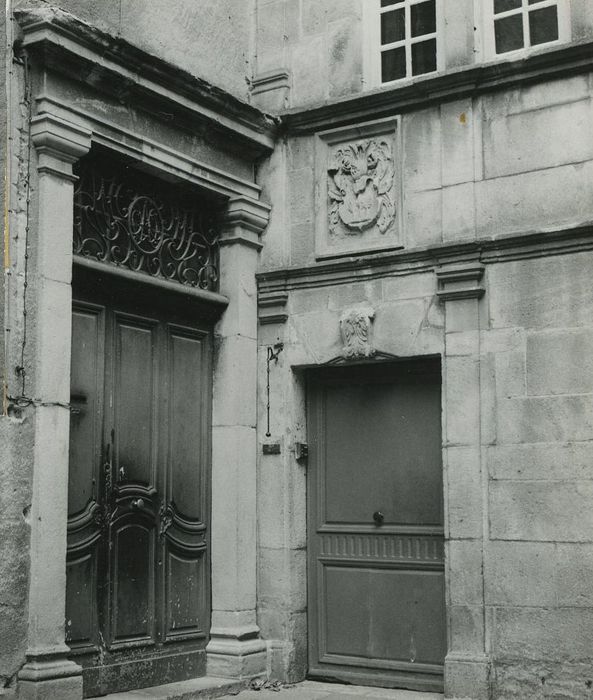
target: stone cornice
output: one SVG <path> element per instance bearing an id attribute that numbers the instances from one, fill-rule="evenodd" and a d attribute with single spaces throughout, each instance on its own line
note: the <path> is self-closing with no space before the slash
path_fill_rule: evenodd
<path id="1" fill-rule="evenodd" d="M 344 258 L 303 267 L 288 268 L 261 272 L 257 275 L 259 294 L 265 295 L 288 290 L 330 286 L 387 277 L 433 271 L 444 266 L 466 263 L 476 265 L 575 253 L 593 250 L 593 224 L 587 224 L 573 229 L 548 232 L 536 232 L 519 235 L 504 236 L 494 239 L 485 239 L 370 255 Z"/>
<path id="2" fill-rule="evenodd" d="M 117 96 L 120 101 L 149 101 L 160 106 L 161 110 L 182 116 L 194 123 L 205 123 L 211 128 L 233 138 L 234 143 L 243 146 L 254 158 L 273 149 L 277 120 L 224 91 L 185 71 L 136 47 L 120 38 L 112 36 L 58 9 L 46 8 L 31 10 L 16 10 L 15 15 L 22 32 L 21 44 L 31 53 L 41 55 L 45 66 L 79 81 L 92 76 L 91 83 L 97 88 Z"/>
<path id="3" fill-rule="evenodd" d="M 593 42 L 587 41 L 567 45 L 554 50 L 546 49 L 517 60 L 500 60 L 449 70 L 432 77 L 420 77 L 406 84 L 391 88 L 382 88 L 312 107 L 287 110 L 281 113 L 282 130 L 289 133 L 310 133 L 325 129 L 346 125 L 420 109 L 430 105 L 473 95 L 511 88 L 516 85 L 533 83 L 593 71 Z"/>

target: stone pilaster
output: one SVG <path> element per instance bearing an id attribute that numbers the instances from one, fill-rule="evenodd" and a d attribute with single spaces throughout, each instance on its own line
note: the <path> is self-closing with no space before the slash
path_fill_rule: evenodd
<path id="1" fill-rule="evenodd" d="M 30 390 L 35 400 L 35 437 L 31 515 L 31 567 L 29 587 L 28 641 L 27 662 L 19 673 L 18 694 L 19 698 L 75 700 L 82 697 L 82 679 L 80 667 L 66 658 L 69 650 L 65 643 L 66 542 L 68 470 L 71 328 L 71 291 L 74 176 L 71 165 L 90 149 L 90 132 L 46 113 L 32 119 L 31 136 L 37 152 L 37 224 L 31 238 L 31 255 L 36 275 L 34 314 L 28 317 L 36 351 L 34 384 Z"/>
<path id="2" fill-rule="evenodd" d="M 259 235 L 266 226 L 270 207 L 260 202 L 246 198 L 236 198 L 229 201 L 225 223 L 220 242 L 220 291 L 230 299 L 229 306 L 216 329 L 217 345 L 213 392 L 212 437 L 212 519 L 211 524 L 212 594 L 212 623 L 208 655 L 208 675 L 245 678 L 265 673 L 267 660 L 266 643 L 260 638 L 256 618 L 256 468 L 257 454 L 256 431 L 257 385 L 257 293 L 255 276 L 260 248 Z"/>
<path id="3" fill-rule="evenodd" d="M 485 292 L 482 282 L 484 267 L 476 262 L 445 266 L 437 270 L 438 296 L 445 305 L 444 409 L 444 473 L 446 522 L 445 527 L 448 641 L 448 651 L 445 663 L 445 697 L 450 698 L 470 698 L 480 700 L 489 697 L 489 661 L 487 653 L 485 627 L 485 607 L 483 581 L 484 555 L 484 490 L 487 486 L 481 460 L 480 323 L 480 299 Z"/>

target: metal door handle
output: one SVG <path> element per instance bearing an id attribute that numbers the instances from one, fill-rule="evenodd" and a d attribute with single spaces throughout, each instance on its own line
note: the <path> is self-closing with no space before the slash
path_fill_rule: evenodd
<path id="1" fill-rule="evenodd" d="M 373 519 L 377 525 L 381 525 L 383 523 L 384 519 L 384 515 L 381 511 L 377 511 L 373 513 Z"/>
<path id="2" fill-rule="evenodd" d="M 144 502 L 142 498 L 137 498 L 139 499 L 134 499 L 132 502 L 132 508 L 139 509 L 137 508 L 141 508 L 144 506 Z"/>

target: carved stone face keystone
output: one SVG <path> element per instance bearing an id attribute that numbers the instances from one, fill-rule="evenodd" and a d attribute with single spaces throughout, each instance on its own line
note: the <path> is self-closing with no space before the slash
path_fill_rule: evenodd
<path id="1" fill-rule="evenodd" d="M 370 357 L 375 354 L 375 350 L 372 345 L 372 340 L 371 336 L 372 328 L 372 322 L 376 313 L 373 308 L 369 306 L 360 306 L 346 310 L 342 315 L 340 319 L 340 329 L 343 345 L 342 354 L 344 358 L 352 359 Z"/>

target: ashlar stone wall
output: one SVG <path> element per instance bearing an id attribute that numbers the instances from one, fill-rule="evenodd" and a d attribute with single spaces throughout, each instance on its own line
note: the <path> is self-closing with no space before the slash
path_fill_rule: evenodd
<path id="1" fill-rule="evenodd" d="M 305 385 L 299 366 L 323 364 L 340 354 L 339 317 L 343 310 L 361 302 L 375 308 L 375 348 L 404 357 L 437 353 L 443 357 L 443 391 L 449 652 L 469 660 L 446 670 L 446 697 L 590 698 L 593 681 L 592 631 L 593 525 L 592 515 L 593 393 L 589 358 L 593 353 L 592 253 L 585 233 L 593 220 L 593 76 L 586 74 L 514 87 L 401 114 L 401 152 L 403 253 L 415 251 L 435 260 L 422 269 L 395 263 L 387 270 L 372 256 L 341 258 L 320 260 L 315 247 L 317 213 L 328 173 L 319 171 L 317 134 L 293 135 L 281 144 L 259 173 L 265 197 L 274 204 L 261 259 L 261 286 L 280 268 L 286 268 L 286 320 L 260 326 L 259 443 L 259 623 L 271 649 L 271 671 L 275 676 L 302 677 L 306 667 L 305 497 L 306 467 L 295 456 L 295 442 L 306 441 Z M 469 302 L 439 303 L 435 273 L 443 251 L 482 242 L 496 252 L 484 256 L 483 298 Z M 272 436 L 265 435 L 266 348 L 280 341 L 285 345 L 270 373 Z M 579 241 L 560 249 L 543 240 L 551 233 L 559 239 L 575 234 Z M 262 454 L 263 443 L 279 441 L 280 455 Z M 482 666 L 481 675 L 470 668 L 477 659 Z"/>
<path id="2" fill-rule="evenodd" d="M 593 645 L 593 543 L 593 514 L 590 506 L 593 495 L 593 389 L 589 361 L 593 347 L 593 291 L 589 280 L 593 254 L 587 252 L 493 265 L 488 274 L 489 328 L 483 332 L 482 348 L 485 380 L 491 393 L 492 409 L 483 441 L 488 472 L 487 521 L 488 540 L 485 548 L 484 583 L 489 616 L 491 649 L 495 664 L 493 684 L 498 697 L 590 697 L 593 675 L 591 652 Z"/>
<path id="3" fill-rule="evenodd" d="M 593 132 L 591 128 L 593 77 L 587 74 L 504 90 L 478 97 L 453 101 L 403 114 L 401 118 L 402 144 L 402 196 L 398 213 L 402 224 L 405 249 L 571 228 L 593 221 Z M 278 202 L 266 235 L 268 243 L 263 251 L 261 269 L 265 271 L 279 265 L 299 266 L 315 264 L 315 212 L 324 193 L 322 180 L 328 174 L 317 172 L 315 153 L 320 141 L 314 134 L 291 137 L 286 144 L 279 144 L 273 159 L 260 170 L 260 180 L 269 201 Z"/>

